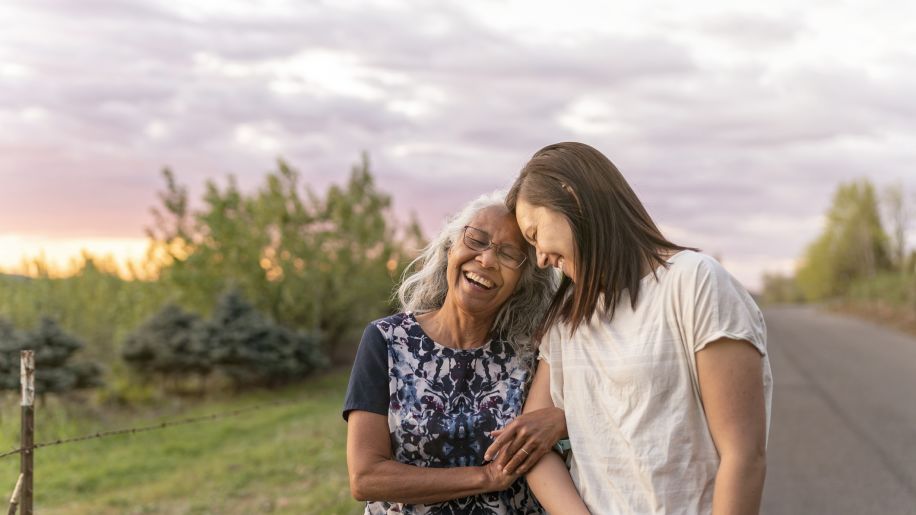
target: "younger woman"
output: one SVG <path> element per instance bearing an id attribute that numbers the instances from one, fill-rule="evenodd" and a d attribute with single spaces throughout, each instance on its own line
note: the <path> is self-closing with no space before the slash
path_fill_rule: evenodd
<path id="1" fill-rule="evenodd" d="M 762 314 L 745 289 L 712 258 L 666 240 L 616 167 L 596 149 L 580 143 L 559 143 L 538 151 L 523 169 L 507 196 L 507 206 L 514 212 L 524 238 L 535 248 L 538 267 L 557 268 L 564 276 L 541 327 L 540 362 L 524 412 L 551 405 L 564 409 L 572 452 L 569 474 L 582 499 L 592 513 L 694 513 L 745 514 L 758 512 L 763 487 L 772 380 L 766 352 L 766 332 Z M 529 484 L 548 512 L 567 513 L 573 488 L 557 455 L 549 454 L 528 475 Z M 525 414 L 501 432 L 486 454 L 508 458 L 527 446 Z"/>

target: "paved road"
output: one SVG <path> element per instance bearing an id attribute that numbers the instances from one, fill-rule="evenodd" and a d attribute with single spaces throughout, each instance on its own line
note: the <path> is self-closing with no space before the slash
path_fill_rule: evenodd
<path id="1" fill-rule="evenodd" d="M 916 338 L 851 318 L 822 313 L 812 308 L 780 307 L 766 310 L 769 352 L 774 375 L 773 415 L 768 450 L 768 473 L 763 502 L 763 513 L 769 515 L 916 514 Z"/>

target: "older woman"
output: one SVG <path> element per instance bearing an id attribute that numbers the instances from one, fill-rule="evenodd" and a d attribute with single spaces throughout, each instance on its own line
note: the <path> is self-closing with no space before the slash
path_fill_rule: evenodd
<path id="1" fill-rule="evenodd" d="M 532 332 L 542 319 L 554 289 L 552 273 L 533 266 L 532 254 L 500 195 L 494 194 L 476 199 L 454 218 L 409 268 L 419 270 L 405 278 L 397 293 L 403 312 L 370 323 L 362 337 L 350 380 L 342 415 L 348 422 L 347 457 L 351 490 L 356 499 L 368 501 L 365 513 L 538 513 L 542 511 L 519 475 L 526 467 L 509 472 L 495 462 L 485 464 L 484 453 L 491 442 L 490 432 L 508 424 L 521 412 L 533 371 Z M 533 418 L 544 430 L 517 454 L 531 455 L 532 466 L 565 428 L 564 420 L 547 414 Z"/>

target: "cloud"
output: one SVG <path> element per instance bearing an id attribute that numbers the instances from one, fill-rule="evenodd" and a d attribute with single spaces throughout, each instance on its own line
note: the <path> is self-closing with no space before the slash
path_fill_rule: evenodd
<path id="1" fill-rule="evenodd" d="M 693 243 L 726 255 L 749 285 L 768 260 L 783 268 L 819 230 L 816 223 L 838 182 L 866 175 L 881 183 L 901 179 L 914 186 L 912 139 L 916 130 L 916 56 L 908 48 L 907 5 L 891 16 L 854 2 L 799 12 L 791 3 L 775 1 L 762 8 L 721 5 L 571 3 L 567 7 L 510 0 L 497 3 L 387 1 L 316 3 L 269 1 L 252 8 L 243 2 L 71 2 L 45 0 L 0 6 L 0 153 L 0 233 L 80 234 L 132 237 L 140 234 L 160 183 L 159 168 L 170 165 L 195 194 L 205 179 L 237 174 L 241 187 L 253 187 L 278 156 L 286 158 L 315 190 L 342 180 L 363 149 L 369 151 L 380 186 L 393 194 L 399 218 L 414 210 L 431 232 L 444 217 L 481 192 L 507 186 L 533 151 L 555 141 L 582 140 L 605 152 L 620 168 L 658 221 Z"/>
<path id="2" fill-rule="evenodd" d="M 710 19 L 700 25 L 706 35 L 726 39 L 726 44 L 731 43 L 749 47 L 753 50 L 775 46 L 790 45 L 803 35 L 806 28 L 803 19 L 795 12 L 778 16 L 743 13 L 732 13 Z"/>

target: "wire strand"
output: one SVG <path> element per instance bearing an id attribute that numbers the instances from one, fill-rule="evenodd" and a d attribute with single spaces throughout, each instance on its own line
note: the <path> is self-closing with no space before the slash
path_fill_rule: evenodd
<path id="1" fill-rule="evenodd" d="M 104 431 L 82 436 L 52 440 L 35 444 L 29 447 L 22 447 L 0 454 L 0 459 L 25 452 L 30 452 L 36 449 L 120 435 L 153 431 L 178 426 L 233 417 L 242 414 L 278 406 L 297 404 L 301 400 L 291 400 L 287 401 L 277 401 L 226 412 L 194 417 L 189 417 L 147 426 L 115 430 Z"/>

